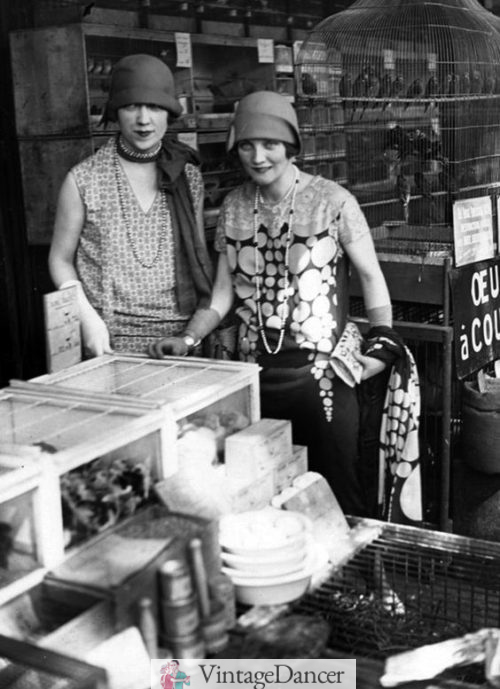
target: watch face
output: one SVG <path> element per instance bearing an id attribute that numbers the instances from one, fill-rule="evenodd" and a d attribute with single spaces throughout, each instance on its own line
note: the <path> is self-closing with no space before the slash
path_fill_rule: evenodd
<path id="1" fill-rule="evenodd" d="M 195 342 L 195 341 L 193 337 L 188 335 L 189 336 L 184 336 L 184 341 L 187 346 L 190 347 L 194 346 Z"/>

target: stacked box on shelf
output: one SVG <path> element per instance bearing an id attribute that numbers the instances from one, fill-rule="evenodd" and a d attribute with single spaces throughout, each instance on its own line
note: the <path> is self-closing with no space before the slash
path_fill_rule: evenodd
<path id="1" fill-rule="evenodd" d="M 292 445 L 292 429 L 291 422 L 287 420 L 267 419 L 262 419 L 226 439 L 225 444 L 225 464 L 227 478 L 236 485 L 247 485 L 250 490 L 253 485 L 257 486 L 269 476 L 270 495 L 261 495 L 261 499 L 266 498 L 267 503 L 276 494 L 292 483 L 293 479 L 307 471 L 307 448 L 300 446 Z"/>
<path id="2" fill-rule="evenodd" d="M 168 463 L 168 446 L 166 442 L 166 415 L 160 407 L 137 400 L 99 398 L 38 384 L 13 381 L 11 386 L 0 391 L 0 451 L 18 457 L 26 467 L 30 458 L 37 467 L 32 476 L 23 470 L 19 475 L 19 482 L 10 489 L 14 500 L 24 499 L 29 505 L 29 496 L 37 472 L 41 476 L 39 486 L 33 498 L 36 512 L 36 540 L 42 567 L 51 567 L 62 561 L 77 543 L 87 539 L 113 522 L 148 502 L 150 482 L 162 476 Z"/>

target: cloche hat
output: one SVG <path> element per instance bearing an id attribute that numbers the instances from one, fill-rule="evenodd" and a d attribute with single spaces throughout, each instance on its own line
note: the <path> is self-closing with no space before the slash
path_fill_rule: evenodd
<path id="1" fill-rule="evenodd" d="M 112 72 L 108 104 L 107 108 L 110 118 L 115 118 L 117 109 L 134 103 L 147 104 L 153 104 L 163 108 L 176 117 L 181 114 L 182 108 L 175 95 L 175 86 L 172 73 L 166 64 L 158 58 L 145 54 L 134 54 L 123 58 L 116 63 Z"/>
<path id="2" fill-rule="evenodd" d="M 275 92 L 269 91 L 259 91 L 248 94 L 239 101 L 229 130 L 226 145 L 228 151 L 232 150 L 235 145 L 242 140 L 255 138 L 266 139 L 274 139 L 295 145 L 299 154 L 301 147 L 301 142 L 297 116 L 293 107 L 286 98 Z"/>

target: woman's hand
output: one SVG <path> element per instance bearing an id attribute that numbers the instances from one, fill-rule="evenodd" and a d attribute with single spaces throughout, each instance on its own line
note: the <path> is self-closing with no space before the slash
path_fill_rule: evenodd
<path id="1" fill-rule="evenodd" d="M 363 355 L 358 353 L 354 353 L 355 358 L 362 364 L 363 370 L 361 379 L 366 380 L 382 372 L 386 368 L 386 364 L 380 360 L 376 358 L 368 356 Z"/>
<path id="2" fill-rule="evenodd" d="M 84 351 L 87 356 L 100 356 L 104 354 L 112 354 L 113 352 L 110 343 L 110 338 L 108 330 L 103 320 L 90 305 L 80 306 L 80 321 L 83 344 Z"/>
<path id="3" fill-rule="evenodd" d="M 186 342 L 183 337 L 172 337 L 168 337 L 159 339 L 149 346 L 149 356 L 153 358 L 161 359 L 168 355 L 175 356 L 186 356 L 189 351 L 189 346 Z"/>

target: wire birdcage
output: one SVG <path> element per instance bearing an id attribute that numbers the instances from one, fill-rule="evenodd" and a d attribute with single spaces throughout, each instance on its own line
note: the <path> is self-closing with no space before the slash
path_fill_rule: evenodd
<path id="1" fill-rule="evenodd" d="M 500 121 L 497 112 L 500 101 L 500 36 L 494 16 L 475 0 L 357 0 L 349 8 L 322 21 L 308 35 L 297 56 L 298 113 L 304 137 L 304 165 L 347 186 L 358 198 L 372 227 L 391 222 L 437 227 L 450 224 L 453 200 L 493 194 L 500 185 Z"/>

